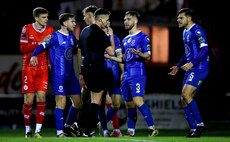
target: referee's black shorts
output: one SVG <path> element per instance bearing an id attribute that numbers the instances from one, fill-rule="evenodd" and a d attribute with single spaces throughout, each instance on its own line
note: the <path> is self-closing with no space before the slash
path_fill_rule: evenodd
<path id="1" fill-rule="evenodd" d="M 86 67 L 85 65 L 82 69 L 82 72 L 84 79 L 86 85 L 89 90 L 93 92 L 99 92 L 106 89 L 106 74 L 104 66 L 104 64 L 92 64 Z"/>

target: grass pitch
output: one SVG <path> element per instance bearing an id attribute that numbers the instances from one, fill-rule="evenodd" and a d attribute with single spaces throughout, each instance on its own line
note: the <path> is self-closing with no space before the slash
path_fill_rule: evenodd
<path id="1" fill-rule="evenodd" d="M 184 138 L 184 135 L 186 135 L 188 131 L 184 130 L 159 130 L 160 134 L 156 137 L 150 138 L 146 135 L 148 135 L 147 130 L 136 130 L 136 136 L 132 138 L 123 137 L 119 138 L 111 138 L 99 137 L 98 135 L 94 138 L 56 138 L 56 131 L 55 129 L 43 128 L 42 132 L 43 138 L 41 139 L 34 139 L 36 138 L 26 139 L 24 137 L 24 129 L 18 129 L 14 130 L 8 129 L 0 129 L 0 142 L 25 142 L 23 141 L 30 142 L 81 142 L 230 142 L 230 131 L 208 131 L 200 138 Z M 125 132 L 125 130 L 122 130 L 123 135 Z M 98 134 L 98 131 L 95 133 Z"/>

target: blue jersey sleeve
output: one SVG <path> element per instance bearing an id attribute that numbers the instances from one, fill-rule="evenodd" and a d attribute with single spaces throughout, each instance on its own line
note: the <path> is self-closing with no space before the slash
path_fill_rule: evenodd
<path id="1" fill-rule="evenodd" d="M 197 63 L 201 61 L 208 53 L 209 51 L 207 46 L 206 46 L 202 48 L 201 49 L 198 54 L 198 56 L 191 61 L 194 66 L 198 64 Z"/>
<path id="2" fill-rule="evenodd" d="M 186 59 L 186 54 L 184 53 L 180 61 L 177 65 L 178 68 L 180 68 L 185 64 L 187 60 Z"/>
<path id="3" fill-rule="evenodd" d="M 151 54 L 151 46 L 150 39 L 146 34 L 145 37 L 144 35 L 141 43 L 142 53 L 146 53 Z"/>
<path id="4" fill-rule="evenodd" d="M 52 38 L 48 41 L 43 42 L 36 48 L 31 56 L 31 57 L 36 56 L 42 52 L 48 47 L 50 47 L 56 44 L 57 44 L 57 37 L 52 34 L 51 37 Z"/>
<path id="5" fill-rule="evenodd" d="M 115 35 L 114 35 L 115 49 L 116 56 L 121 56 L 119 55 L 120 53 L 121 52 L 117 52 L 121 50 L 121 44 L 119 38 Z"/>
<path id="6" fill-rule="evenodd" d="M 194 32 L 195 41 L 196 39 L 199 44 L 200 46 L 200 48 L 205 47 L 209 46 L 208 45 L 207 38 L 205 31 L 199 26 L 199 28 L 197 28 Z"/>
<path id="7" fill-rule="evenodd" d="M 208 46 L 207 37 L 205 32 L 198 24 L 197 27 L 193 32 L 194 37 L 197 43 L 199 43 L 199 48 L 201 49 L 197 51 L 199 51 L 197 56 L 190 62 L 192 62 L 194 66 L 198 64 L 197 63 L 201 61 L 208 53 Z"/>
<path id="8" fill-rule="evenodd" d="M 115 48 L 115 50 L 120 49 L 120 42 L 119 38 L 115 35 L 114 36 Z"/>
<path id="9" fill-rule="evenodd" d="M 125 54 L 125 50 L 123 44 L 124 44 L 122 40 L 121 46 L 122 54 Z"/>

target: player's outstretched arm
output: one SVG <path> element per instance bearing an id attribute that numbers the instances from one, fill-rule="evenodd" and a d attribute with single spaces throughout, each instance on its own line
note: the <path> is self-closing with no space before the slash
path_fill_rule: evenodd
<path id="1" fill-rule="evenodd" d="M 36 56 L 41 53 L 44 49 L 42 44 L 40 44 L 34 51 L 32 55 L 31 54 L 31 58 L 30 62 L 32 66 L 36 66 L 38 63 L 37 57 Z"/>
<path id="2" fill-rule="evenodd" d="M 145 59 L 146 60 L 150 60 L 150 57 L 151 55 L 147 53 L 143 53 L 141 52 L 141 48 L 140 48 L 137 50 L 136 50 L 133 48 L 131 48 L 130 51 L 131 53 L 139 56 Z"/>
<path id="3" fill-rule="evenodd" d="M 38 46 L 39 45 L 44 42 L 49 41 L 50 41 L 51 37 L 51 35 L 47 35 L 46 37 L 41 40 L 43 41 L 38 42 Z"/>
<path id="4" fill-rule="evenodd" d="M 175 76 L 177 73 L 179 69 L 177 66 L 173 66 L 169 69 L 172 71 L 167 74 L 170 75 Z"/>
<path id="5" fill-rule="evenodd" d="M 117 57 L 111 56 L 106 54 L 106 55 L 103 56 L 107 59 L 109 59 L 116 62 L 121 63 L 122 63 L 122 58 L 121 57 Z"/>
<path id="6" fill-rule="evenodd" d="M 187 71 L 193 67 L 193 63 L 189 62 L 191 63 L 188 63 L 184 64 L 181 68 L 185 71 Z"/>

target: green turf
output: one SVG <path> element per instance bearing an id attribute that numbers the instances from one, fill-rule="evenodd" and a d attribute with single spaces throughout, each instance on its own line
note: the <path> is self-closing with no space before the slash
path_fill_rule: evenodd
<path id="1" fill-rule="evenodd" d="M 124 137 L 120 138 L 107 138 L 99 137 L 97 134 L 95 138 L 65 138 L 59 139 L 61 138 L 56 138 L 56 131 L 57 130 L 53 129 L 44 128 L 42 132 L 44 138 L 40 139 L 35 139 L 33 138 L 29 139 L 25 139 L 24 136 L 24 129 L 11 130 L 9 129 L 0 129 L 0 142 L 20 142 L 24 141 L 29 142 L 53 142 L 51 141 L 60 142 L 90 142 L 230 142 L 230 131 L 217 131 L 211 130 L 213 131 L 208 131 L 200 138 L 185 138 L 182 136 L 186 135 L 187 131 L 183 130 L 160 130 L 160 132 L 158 136 L 153 138 L 148 138 L 147 135 L 147 130 L 136 130 L 136 137 L 132 138 L 128 138 Z M 123 134 L 126 132 L 122 130 Z M 97 130 L 96 133 L 98 133 Z"/>

